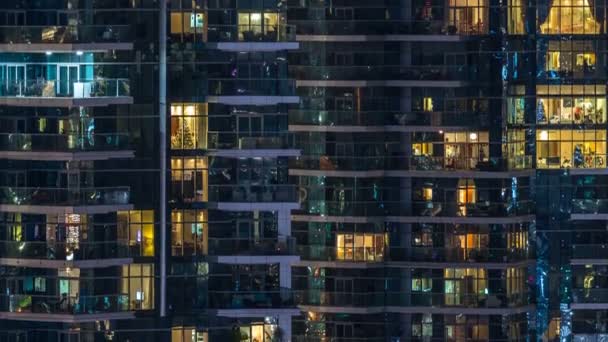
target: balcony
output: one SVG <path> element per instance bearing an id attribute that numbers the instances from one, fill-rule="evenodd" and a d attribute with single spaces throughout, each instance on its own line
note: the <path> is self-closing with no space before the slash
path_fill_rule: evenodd
<path id="1" fill-rule="evenodd" d="M 425 216 L 472 217 L 502 217 L 528 215 L 534 213 L 535 201 L 528 200 L 512 201 L 505 200 L 505 202 L 499 202 L 481 201 L 473 203 L 458 203 L 455 201 L 445 201 L 441 202 L 433 201 L 412 201 L 412 211 L 418 216 Z"/>
<path id="2" fill-rule="evenodd" d="M 533 167 L 533 161 L 531 156 L 525 156 L 509 158 L 486 158 L 486 160 L 479 158 L 459 158 L 435 156 L 393 157 L 337 156 L 322 155 L 324 156 L 303 156 L 290 160 L 290 169 L 314 170 L 327 171 L 372 171 L 376 170 L 395 171 L 448 171 L 452 172 L 459 171 L 503 171 L 529 169 Z"/>
<path id="3" fill-rule="evenodd" d="M 297 35 L 364 35 L 368 36 L 427 35 L 458 36 L 474 36 L 487 34 L 488 28 L 486 23 L 480 23 L 476 25 L 471 25 L 440 20 L 418 20 L 404 21 L 372 20 L 289 20 L 297 29 Z M 402 40 L 408 40 L 405 36 Z M 446 10 L 441 7 L 441 11 Z"/>
<path id="4" fill-rule="evenodd" d="M 282 25 L 275 27 L 264 27 L 261 25 L 216 25 L 209 24 L 207 32 L 209 42 L 292 42 L 296 42 L 295 25 Z"/>
<path id="5" fill-rule="evenodd" d="M 251 150 L 259 149 L 262 150 L 274 150 L 295 149 L 294 135 L 287 132 L 251 132 L 247 135 L 224 131 L 225 132 L 211 131 L 208 134 L 208 148 L 221 150 L 232 149 L 247 150 L 253 153 Z"/>
<path id="6" fill-rule="evenodd" d="M 572 300 L 573 304 L 588 304 L 596 306 L 600 306 L 606 310 L 608 307 L 608 289 L 604 288 L 592 288 L 586 289 L 576 288 L 572 290 Z"/>
<path id="7" fill-rule="evenodd" d="M 0 105 L 35 107 L 60 107 L 89 106 L 105 106 L 117 104 L 133 104 L 133 99 L 130 95 L 130 83 L 128 79 L 122 79 L 97 78 L 92 80 L 80 80 L 70 84 L 66 81 L 48 80 L 22 80 L 16 81 L 7 85 L 6 89 L 2 88 L 0 91 Z"/>
<path id="8" fill-rule="evenodd" d="M 305 260 L 320 261 L 359 262 L 422 262 L 445 263 L 467 263 L 471 262 L 500 263 L 508 263 L 528 260 L 533 257 L 527 249 L 505 248 L 460 248 L 438 247 L 388 247 L 381 252 L 371 247 L 355 247 L 337 248 L 332 246 L 314 245 L 297 245 L 298 254 Z M 354 257 L 347 259 L 338 256 L 343 255 L 351 255 Z"/>
<path id="9" fill-rule="evenodd" d="M 125 133 L 93 133 L 89 134 L 71 133 L 63 134 L 27 133 L 0 133 L 0 156 L 11 159 L 30 160 L 95 160 L 115 158 L 129 158 L 134 156 L 134 151 L 130 150 L 130 143 L 129 135 Z"/>
<path id="10" fill-rule="evenodd" d="M 401 81 L 456 81 L 460 82 L 475 81 L 479 81 L 483 79 L 484 75 L 480 73 L 477 66 L 420 65 L 416 66 L 398 66 L 382 65 L 380 66 L 290 66 L 290 72 L 293 72 L 294 78 L 298 80 L 298 86 L 307 86 L 310 81 L 369 81 L 369 85 L 397 86 L 410 84 Z M 416 85 L 415 82 L 410 85 Z"/>
<path id="11" fill-rule="evenodd" d="M 307 214 L 318 214 L 332 216 L 410 216 L 419 218 L 430 217 L 466 217 L 487 218 L 512 217 L 532 214 L 534 211 L 534 201 L 524 200 L 506 203 L 485 201 L 474 203 L 459 204 L 455 202 L 438 202 L 414 201 L 411 205 L 413 214 L 409 215 L 404 215 L 404 210 L 411 206 L 397 201 L 334 201 L 324 200 L 320 201 L 312 200 L 302 201 L 302 210 Z"/>
<path id="12" fill-rule="evenodd" d="M 48 268 L 71 267 L 81 268 L 90 267 L 103 267 L 127 264 L 132 262 L 131 257 L 135 256 L 139 256 L 139 253 L 133 253 L 127 241 L 80 242 L 48 241 L 0 241 L 0 264 L 6 265 L 28 267 L 50 267 Z M 83 261 L 94 261 L 92 262 L 81 262 Z"/>
<path id="13" fill-rule="evenodd" d="M 423 111 L 407 113 L 391 111 L 338 111 L 316 110 L 289 110 L 290 126 L 299 125 L 328 126 L 334 126 L 336 130 L 343 131 L 346 129 L 336 126 L 363 126 L 368 129 L 374 129 L 374 127 L 382 126 L 383 130 L 389 131 L 398 130 L 399 126 L 406 128 L 406 126 L 426 126 L 435 131 L 442 127 L 487 127 L 489 124 L 489 117 L 488 113 L 457 111 L 427 112 Z M 415 131 L 415 128 L 410 129 Z"/>
<path id="14" fill-rule="evenodd" d="M 209 255 L 253 255 L 257 256 L 274 255 L 296 255 L 295 250 L 296 242 L 294 238 L 289 237 L 284 241 L 280 241 L 276 238 L 272 239 L 263 239 L 257 240 L 233 238 L 210 238 L 208 242 Z"/>
<path id="15" fill-rule="evenodd" d="M 608 214 L 608 199 L 572 199 L 572 207 L 571 214 Z M 600 190 L 599 186 L 597 189 Z"/>
<path id="16" fill-rule="evenodd" d="M 35 295 L 15 294 L 13 295 L 2 295 L 0 298 L 0 318 L 12 320 L 24 320 L 54 322 L 73 322 L 94 321 L 106 319 L 121 318 L 129 318 L 133 315 L 129 310 L 129 296 L 125 294 L 88 296 L 48 295 Z"/>
<path id="17" fill-rule="evenodd" d="M 208 79 L 208 85 L 209 95 L 214 96 L 293 96 L 295 93 L 295 84 L 294 80 L 288 79 Z"/>
<path id="18" fill-rule="evenodd" d="M 130 210 L 133 206 L 129 204 L 130 198 L 130 187 L 69 188 L 20 187 L 1 187 L 0 210 L 12 212 L 31 213 L 99 213 L 121 210 Z"/>
<path id="19" fill-rule="evenodd" d="M 131 27 L 128 25 L 79 25 L 77 26 L 4 26 L 0 27 L 0 52 L 41 52 L 50 51 L 54 52 L 85 51 L 128 50 L 132 49 L 134 40 Z"/>
<path id="20" fill-rule="evenodd" d="M 608 260 L 608 244 L 572 244 L 572 259 L 596 259 Z"/>
<path id="21" fill-rule="evenodd" d="M 210 307 L 216 309 L 253 309 L 251 308 L 261 309 L 266 308 L 277 309 L 293 307 L 294 303 L 293 297 L 290 289 L 279 289 L 281 290 L 267 291 L 216 291 L 210 290 L 208 294 L 210 302 Z"/>
<path id="22" fill-rule="evenodd" d="M 209 185 L 209 202 L 226 202 L 249 203 L 283 203 L 287 202 L 292 203 L 297 202 L 298 197 L 295 186 L 289 185 L 243 185 Z"/>
<path id="23" fill-rule="evenodd" d="M 503 293 L 495 293 L 481 294 L 469 293 L 455 294 L 438 292 L 412 292 L 408 293 L 400 292 L 342 292 L 310 290 L 306 291 L 294 291 L 295 304 L 302 305 L 348 307 L 368 308 L 374 311 L 383 311 L 385 307 L 391 307 L 390 312 L 399 312 L 399 307 L 403 307 L 406 312 L 408 307 L 425 307 L 427 310 L 432 307 L 437 308 L 445 308 L 464 309 L 468 308 L 481 309 L 512 308 L 527 305 L 528 295 L 524 293 L 508 295 Z"/>

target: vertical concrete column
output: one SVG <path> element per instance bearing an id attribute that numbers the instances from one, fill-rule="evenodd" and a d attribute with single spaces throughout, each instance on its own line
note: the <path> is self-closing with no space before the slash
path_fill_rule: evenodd
<path id="1" fill-rule="evenodd" d="M 290 314 L 280 314 L 278 318 L 278 323 L 280 328 L 282 332 L 282 341 L 280 342 L 291 342 L 292 340 L 292 318 Z"/>
<path id="2" fill-rule="evenodd" d="M 280 267 L 279 269 L 280 275 L 280 287 L 286 289 L 291 289 L 292 285 L 292 281 L 291 266 L 290 262 L 284 261 L 279 263 Z"/>
<path id="3" fill-rule="evenodd" d="M 287 209 L 282 209 L 277 212 L 278 218 L 277 216 L 278 224 L 278 232 L 279 242 L 286 242 L 287 238 L 291 236 L 291 211 Z"/>

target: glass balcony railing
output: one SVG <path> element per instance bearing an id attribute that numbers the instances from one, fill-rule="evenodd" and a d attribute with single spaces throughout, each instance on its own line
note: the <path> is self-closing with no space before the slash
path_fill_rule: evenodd
<path id="1" fill-rule="evenodd" d="M 294 148 L 294 135 L 286 130 L 282 132 L 250 132 L 250 135 L 245 136 L 230 132 L 222 132 L 212 131 L 208 132 L 208 148 L 213 149 L 283 149 Z"/>
<path id="2" fill-rule="evenodd" d="M 66 81 L 46 80 L 41 79 L 37 80 L 24 80 L 16 81 L 0 89 L 0 96 L 9 97 L 63 98 L 86 98 L 109 97 L 123 97 L 130 96 L 130 83 L 128 79 L 121 78 L 119 79 L 97 78 L 92 80 L 81 80 L 70 83 Z"/>
<path id="3" fill-rule="evenodd" d="M 508 158 L 460 158 L 433 156 L 395 157 L 367 157 L 351 156 L 345 157 L 327 156 L 324 155 L 320 156 L 301 156 L 290 160 L 290 169 L 300 169 L 338 171 L 362 171 L 385 170 L 405 171 L 409 170 L 418 171 L 457 171 L 461 170 L 484 171 L 502 171 L 528 169 L 533 168 L 533 161 L 532 156 L 524 156 Z"/>
<path id="4" fill-rule="evenodd" d="M 482 201 L 474 203 L 441 202 L 431 201 L 412 201 L 412 210 L 416 216 L 427 216 L 472 217 L 502 217 L 534 214 L 535 202 L 528 200 L 521 200 L 519 201 L 494 202 L 486 201 Z"/>
<path id="5" fill-rule="evenodd" d="M 281 25 L 277 27 L 268 27 L 260 25 L 217 25 L 209 24 L 207 32 L 209 42 L 295 42 L 295 25 Z"/>
<path id="6" fill-rule="evenodd" d="M 306 200 L 301 203 L 302 210 L 308 214 L 316 214 L 346 216 L 406 216 L 429 217 L 509 217 L 533 214 L 534 210 L 534 201 L 521 201 L 505 203 L 484 201 L 484 202 L 461 204 L 455 202 L 427 202 L 415 201 L 410 205 L 406 205 L 402 202 L 392 201 L 337 201 L 315 200 Z M 404 214 L 404 210 L 411 207 L 412 214 Z"/>
<path id="7" fill-rule="evenodd" d="M 28 133 L 0 133 L 0 151 L 31 151 L 52 152 L 75 151 L 106 151 L 121 150 L 129 148 L 129 134 L 115 133 L 104 133 L 80 134 L 76 133 L 60 134 L 50 134 L 38 133 L 34 134 Z"/>
<path id="8" fill-rule="evenodd" d="M 320 125 L 337 126 L 342 125 L 365 126 L 408 126 L 412 125 L 427 126 L 449 126 L 484 127 L 489 125 L 489 117 L 486 113 L 474 112 L 416 112 L 408 113 L 385 111 L 366 111 L 362 112 L 350 111 L 299 110 L 290 110 L 289 115 L 290 125 Z"/>
<path id="9" fill-rule="evenodd" d="M 423 20 L 401 21 L 375 20 L 290 20 L 290 23 L 296 26 L 298 35 L 404 35 L 408 34 L 415 35 L 479 35 L 487 34 L 488 28 L 487 23 L 468 24 L 463 22 L 452 22 L 441 20 Z"/>
<path id="10" fill-rule="evenodd" d="M 262 239 L 256 240 L 232 238 L 209 238 L 208 243 L 209 255 L 295 255 L 295 238 L 289 237 L 284 241 L 280 241 L 276 238 L 272 239 Z"/>
<path id="11" fill-rule="evenodd" d="M 586 289 L 576 288 L 572 290 L 572 299 L 573 303 L 592 303 L 597 304 L 604 303 L 608 303 L 608 289 L 604 288 L 592 288 Z"/>
<path id="12" fill-rule="evenodd" d="M 79 25 L 75 26 L 0 26 L 0 44 L 14 44 L 18 43 L 27 44 L 65 44 L 88 43 L 128 43 L 134 41 L 131 26 L 127 25 Z"/>
<path id="13" fill-rule="evenodd" d="M 382 250 L 372 247 L 359 247 L 337 248 L 332 246 L 312 245 L 305 245 L 297 244 L 297 254 L 306 260 L 326 261 L 363 262 L 389 262 L 393 261 L 400 262 L 493 262 L 500 263 L 520 261 L 526 260 L 532 257 L 527 249 L 505 248 L 467 248 L 429 247 L 387 247 Z"/>
<path id="14" fill-rule="evenodd" d="M 124 187 L 73 188 L 54 188 L 32 187 L 0 187 L 1 198 L 0 203 L 8 205 L 35 205 L 68 206 L 107 205 L 124 205 L 129 204 L 130 196 L 130 187 Z"/>
<path id="15" fill-rule="evenodd" d="M 445 307 L 464 308 L 506 308 L 523 306 L 527 304 L 528 299 L 528 295 L 524 293 L 511 294 L 499 293 L 462 293 L 413 292 L 411 293 L 397 292 L 339 292 L 327 291 L 310 290 L 306 291 L 294 291 L 294 297 L 297 305 L 344 306 L 355 307 L 410 306 Z"/>
<path id="16" fill-rule="evenodd" d="M 572 244 L 572 259 L 608 259 L 608 244 Z"/>
<path id="17" fill-rule="evenodd" d="M 208 82 L 209 95 L 216 96 L 295 96 L 295 81 L 288 79 L 209 79 Z"/>
<path id="18" fill-rule="evenodd" d="M 572 207 L 571 214 L 608 214 L 608 199 L 572 199 Z"/>
<path id="19" fill-rule="evenodd" d="M 291 202 L 289 203 L 297 202 L 297 192 L 295 186 L 291 185 L 262 185 L 258 186 L 254 185 L 250 186 L 226 185 L 209 185 L 209 201 L 212 202 Z"/>
<path id="20" fill-rule="evenodd" d="M 279 289 L 281 290 L 265 291 L 216 291 L 210 290 L 208 293 L 211 307 L 217 309 L 233 309 L 256 308 L 277 308 L 293 307 L 294 305 L 292 290 L 288 289 Z"/>
<path id="21" fill-rule="evenodd" d="M 397 80 L 450 81 L 469 81 L 478 80 L 479 76 L 478 67 L 474 66 L 424 65 L 416 66 L 386 66 L 290 66 L 290 71 L 292 71 L 295 79 L 300 80 L 359 80 L 378 81 Z"/>
<path id="22" fill-rule="evenodd" d="M 56 260 L 71 261 L 120 258 L 131 257 L 130 247 L 127 241 L 80 242 L 48 241 L 0 241 L 0 255 L 6 258 L 33 259 Z"/>
<path id="23" fill-rule="evenodd" d="M 34 295 L 17 294 L 13 295 L 0 295 L 1 311 L 5 312 L 20 313 L 54 314 L 80 315 L 125 312 L 129 311 L 129 296 L 125 294 L 86 296 L 70 296 L 64 295 L 60 296 L 44 295 Z"/>

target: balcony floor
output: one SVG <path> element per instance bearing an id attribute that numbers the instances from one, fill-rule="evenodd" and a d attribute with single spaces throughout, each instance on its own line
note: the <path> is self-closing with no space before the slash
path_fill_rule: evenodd
<path id="1" fill-rule="evenodd" d="M 52 161 L 90 161 L 116 159 L 129 159 L 134 157 L 135 153 L 133 150 L 125 150 L 121 151 L 90 151 L 68 152 L 40 151 L 0 151 L 0 159 L 21 160 Z"/>
<path id="2" fill-rule="evenodd" d="M 108 313 L 88 314 L 75 315 L 46 313 L 28 313 L 20 312 L 22 313 L 10 312 L 0 312 L 0 319 L 26 321 L 47 322 L 70 323 L 92 322 L 104 320 L 114 320 L 131 319 L 135 318 L 135 313 L 131 311 L 129 312 Z"/>
<path id="3" fill-rule="evenodd" d="M 90 43 L 30 43 L 0 44 L 0 52 L 13 52 L 17 53 L 22 52 L 38 52 L 40 53 L 48 51 L 55 52 L 73 52 L 77 51 L 96 52 L 103 52 L 111 50 L 133 50 L 133 43 L 98 43 L 92 42 Z"/>
<path id="4" fill-rule="evenodd" d="M 0 105 L 19 107 L 59 107 L 63 108 L 82 107 L 103 107 L 113 105 L 133 104 L 133 98 L 129 96 L 117 96 L 77 98 L 73 97 L 45 97 L 5 96 L 0 98 Z"/>

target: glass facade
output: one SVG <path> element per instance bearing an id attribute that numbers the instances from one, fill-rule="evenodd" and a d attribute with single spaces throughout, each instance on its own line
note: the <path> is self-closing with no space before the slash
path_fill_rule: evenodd
<path id="1" fill-rule="evenodd" d="M 607 212 L 606 0 L 128 0 L 2 0 L 0 8 L 0 341 L 344 342 L 451 341 L 603 341 L 608 334 Z"/>

